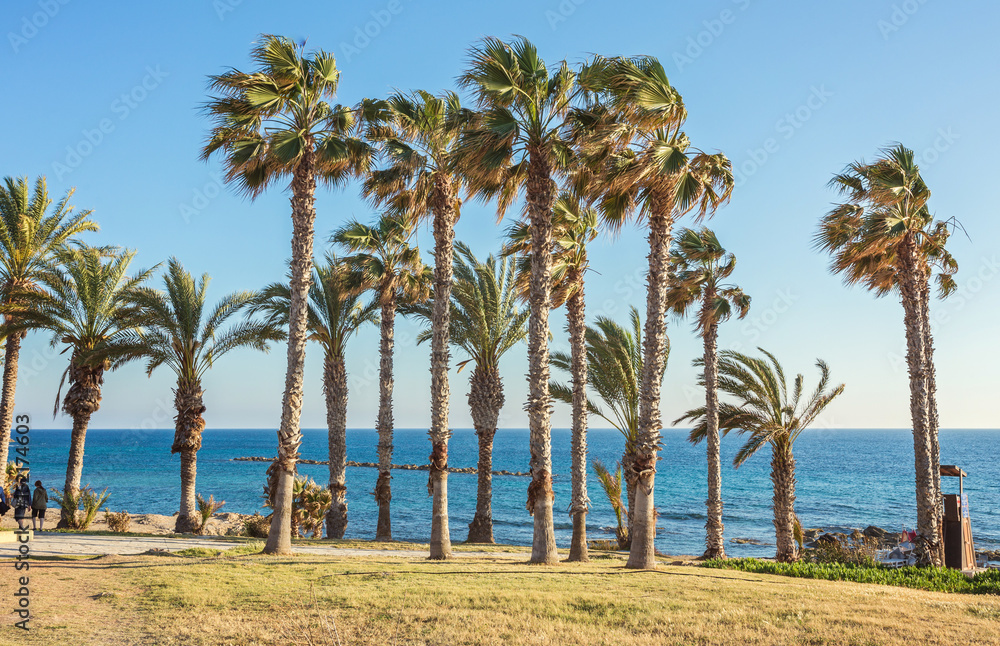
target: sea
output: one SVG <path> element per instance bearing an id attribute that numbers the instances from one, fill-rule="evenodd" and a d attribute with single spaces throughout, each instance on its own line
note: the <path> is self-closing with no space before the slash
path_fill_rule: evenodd
<path id="1" fill-rule="evenodd" d="M 797 485 L 795 509 L 804 527 L 837 530 L 875 525 L 894 532 L 913 527 L 916 522 L 912 434 L 907 430 L 805 430 L 794 446 Z M 172 514 L 178 510 L 180 491 L 179 456 L 170 454 L 173 430 L 91 430 L 87 434 L 82 483 L 109 493 L 108 508 L 136 513 Z M 659 512 L 656 548 L 666 554 L 695 555 L 703 552 L 705 536 L 706 461 L 704 444 L 690 445 L 685 431 L 665 429 L 655 485 L 655 503 Z M 277 443 L 275 430 L 207 429 L 198 456 L 197 492 L 226 502 L 221 511 L 248 513 L 263 511 L 261 495 L 268 463 L 233 460 L 240 457 L 274 457 Z M 769 468 L 770 454 L 766 448 L 735 470 L 731 462 L 742 441 L 735 434 L 722 440 L 724 521 L 727 551 L 731 556 L 774 556 Z M 941 463 L 959 465 L 969 476 L 963 480 L 977 549 L 1000 549 L 1000 430 L 948 430 L 940 431 Z M 392 532 L 397 540 L 428 542 L 431 528 L 431 499 L 427 493 L 427 471 L 394 470 L 392 482 Z M 494 537 L 500 543 L 531 545 L 533 521 L 525 509 L 527 476 L 493 476 Z M 70 431 L 31 429 L 29 456 L 32 482 L 40 478 L 47 487 L 60 487 L 64 482 Z M 377 474 L 374 468 L 347 468 L 348 539 L 373 539 L 378 511 L 372 494 Z M 568 508 L 570 500 L 570 430 L 552 430 L 556 537 L 558 545 L 568 547 L 572 529 Z M 452 542 L 464 541 L 476 506 L 476 475 L 455 473 L 449 475 L 449 520 Z M 500 429 L 494 440 L 494 470 L 529 471 L 528 429 Z M 609 502 L 589 469 L 588 539 L 613 539 L 616 521 Z M 426 430 L 397 429 L 394 438 L 396 464 L 425 464 L 431 448 Z M 613 466 L 621 457 L 624 440 L 617 430 L 590 429 L 588 436 L 589 458 Z M 472 429 L 456 429 L 449 444 L 449 462 L 451 467 L 475 467 L 478 441 Z M 377 435 L 372 429 L 348 429 L 348 460 L 375 463 Z M 326 460 L 326 429 L 303 430 L 302 458 Z M 328 466 L 299 464 L 299 472 L 321 484 L 328 482 Z M 959 493 L 958 478 L 943 478 L 943 493 Z"/>

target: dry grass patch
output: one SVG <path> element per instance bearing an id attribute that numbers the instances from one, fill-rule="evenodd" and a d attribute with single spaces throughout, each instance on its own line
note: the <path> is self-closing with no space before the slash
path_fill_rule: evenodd
<path id="1" fill-rule="evenodd" d="M 553 567 L 534 566 L 505 559 L 462 559 L 440 564 L 417 558 L 376 558 L 227 556 L 208 558 L 161 558 L 145 556 L 33 564 L 33 629 L 30 635 L 15 634 L 10 626 L 0 627 L 0 643 L 49 644 L 251 645 L 256 644 L 596 644 L 804 644 L 826 645 L 1000 644 L 1000 598 L 952 595 L 873 585 L 801 579 L 668 565 L 658 572 L 625 571 L 621 557 Z"/>

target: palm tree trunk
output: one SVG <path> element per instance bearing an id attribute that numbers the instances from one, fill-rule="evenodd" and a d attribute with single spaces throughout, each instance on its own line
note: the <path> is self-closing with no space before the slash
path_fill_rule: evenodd
<path id="1" fill-rule="evenodd" d="M 926 550 L 925 560 L 940 566 L 940 537 L 936 495 L 934 491 L 933 459 L 928 430 L 927 356 L 925 350 L 925 334 L 923 328 L 923 299 L 919 289 L 923 276 L 917 261 L 916 245 L 910 237 L 899 245 L 898 255 L 900 259 L 902 278 L 900 282 L 901 301 L 903 306 L 907 348 L 907 358 L 910 386 L 910 405 L 913 428 L 915 463 L 915 478 L 917 513 L 917 531 Z"/>
<path id="2" fill-rule="evenodd" d="M 15 396 L 18 368 L 19 353 L 22 337 L 21 333 L 12 333 L 7 336 L 6 340 L 3 373 L 2 395 L 0 395 L 0 467 L 6 468 L 9 457 L 9 448 L 15 403 Z"/>
<path id="3" fill-rule="evenodd" d="M 348 385 L 344 357 L 327 355 L 324 367 L 324 392 L 326 400 L 328 432 L 329 486 L 333 502 L 326 516 L 327 538 L 343 539 L 348 522 L 348 510 L 346 498 L 346 418 L 348 399 Z"/>
<path id="4" fill-rule="evenodd" d="M 315 213 L 315 155 L 312 138 L 308 138 L 305 144 L 306 149 L 294 173 L 292 184 L 292 222 L 293 226 L 288 333 L 287 364 L 280 425 L 278 431 L 278 454 L 276 462 L 278 474 L 271 525 L 263 553 L 268 554 L 291 555 L 291 520 L 293 501 L 294 474 L 302 439 L 300 420 L 303 401 L 303 377 L 307 331 L 308 295 L 311 283 Z"/>
<path id="5" fill-rule="evenodd" d="M 921 284 L 922 298 L 922 325 L 923 329 L 926 364 L 928 423 L 928 436 L 931 454 L 931 467 L 933 482 L 933 494 L 935 498 L 935 518 L 939 534 L 942 538 L 939 544 L 939 562 L 944 563 L 943 518 L 943 502 L 941 485 L 940 462 L 939 427 L 938 412 L 936 402 L 936 371 L 934 363 L 934 347 L 933 336 L 930 323 L 930 285 L 925 276 Z"/>
<path id="6" fill-rule="evenodd" d="M 504 396 L 501 376 L 497 366 L 482 367 L 477 364 L 470 378 L 470 391 L 468 397 L 471 414 L 478 439 L 479 453 L 477 468 L 477 499 L 475 516 L 469 526 L 468 543 L 494 543 L 491 502 L 492 496 L 492 451 L 500 411 L 504 403 Z"/>
<path id="7" fill-rule="evenodd" d="M 660 393 L 665 360 L 664 353 L 666 333 L 666 292 L 669 280 L 669 249 L 671 238 L 672 220 L 666 196 L 660 195 L 655 198 L 649 214 L 649 267 L 647 281 L 647 307 L 643 343 L 643 360 L 639 398 L 639 424 L 636 451 L 637 456 L 633 469 L 637 478 L 631 549 L 626 567 L 640 569 L 656 569 L 654 544 L 656 516 L 653 497 L 657 455 L 660 444 Z"/>
<path id="8" fill-rule="evenodd" d="M 706 391 L 706 405 L 707 483 L 708 487 L 705 559 L 725 559 L 724 538 L 724 527 L 722 518 L 723 504 L 721 494 L 721 462 L 719 429 L 717 345 L 718 323 L 712 321 L 704 335 L 704 368 Z M 703 307 L 707 310 L 716 294 L 706 291 Z"/>
<path id="9" fill-rule="evenodd" d="M 432 208 L 435 245 L 434 290 L 431 326 L 432 333 L 431 364 L 431 424 L 430 433 L 432 445 L 428 487 L 433 498 L 430 558 L 437 560 L 451 558 L 451 546 L 448 522 L 447 489 L 447 465 L 448 443 L 451 433 L 448 422 L 450 394 L 448 379 L 449 355 L 450 298 L 453 279 L 455 204 L 451 179 L 444 173 L 438 173 L 435 180 Z"/>
<path id="10" fill-rule="evenodd" d="M 526 508 L 534 517 L 534 526 L 531 563 L 553 564 L 559 562 L 554 533 L 551 444 L 551 403 L 548 389 L 549 375 L 549 352 L 548 347 L 551 280 L 552 209 L 555 198 L 555 187 L 551 177 L 551 167 L 545 152 L 533 147 L 529 152 L 529 163 L 526 199 L 531 232 L 530 308 L 528 342 L 528 400 L 525 406 L 529 418 L 530 468 L 532 480 L 528 488 Z"/>
<path id="11" fill-rule="evenodd" d="M 634 466 L 637 456 L 633 448 L 627 443 L 623 454 L 622 463 L 623 478 L 625 482 L 627 510 L 628 547 L 630 550 L 633 526 L 636 492 L 638 478 Z"/>
<path id="12" fill-rule="evenodd" d="M 68 377 L 71 384 L 64 399 L 63 410 L 72 417 L 73 422 L 64 493 L 66 499 L 76 499 L 79 494 L 82 472 L 86 434 L 91 416 L 99 409 L 102 397 L 101 388 L 103 381 L 103 367 L 80 366 L 77 362 L 78 356 L 75 351 L 71 359 Z M 75 510 L 63 509 L 57 528 L 75 528 Z"/>
<path id="13" fill-rule="evenodd" d="M 203 529 L 197 514 L 196 495 L 196 453 L 201 448 L 203 431 L 205 427 L 203 393 L 200 383 L 179 379 L 175 394 L 175 407 L 177 414 L 175 421 L 175 436 L 171 452 L 181 454 L 181 496 L 179 513 L 175 523 L 175 532 L 180 533 L 194 532 Z"/>
<path id="14" fill-rule="evenodd" d="M 394 321 L 396 304 L 390 289 L 387 289 L 389 296 L 384 298 L 381 310 L 380 368 L 380 392 L 378 417 L 376 427 L 379 436 L 377 450 L 379 473 L 375 489 L 375 498 L 379 508 L 375 541 L 392 541 L 390 510 L 391 494 L 391 469 L 393 449 L 393 413 L 392 408 L 393 378 Z"/>
<path id="15" fill-rule="evenodd" d="M 181 450 L 180 457 L 181 496 L 179 513 L 175 523 L 174 533 L 200 532 L 204 530 L 200 523 L 197 512 L 196 493 L 197 451 L 192 450 Z"/>
<path id="16" fill-rule="evenodd" d="M 571 442 L 572 464 L 571 502 L 570 513 L 573 519 L 573 531 L 568 561 L 589 562 L 586 527 L 586 518 L 590 503 L 587 491 L 587 424 L 588 420 L 587 397 L 587 353 L 585 337 L 585 301 L 583 275 L 579 270 L 573 270 L 566 280 L 577 288 L 566 303 L 571 352 L 572 398 L 572 437 Z"/>
<path id="17" fill-rule="evenodd" d="M 795 562 L 798 557 L 793 534 L 795 514 L 794 510 L 795 492 L 795 462 L 790 444 L 786 440 L 772 444 L 771 478 L 773 485 L 773 500 L 774 524 L 776 535 L 776 561 L 781 562 Z"/>

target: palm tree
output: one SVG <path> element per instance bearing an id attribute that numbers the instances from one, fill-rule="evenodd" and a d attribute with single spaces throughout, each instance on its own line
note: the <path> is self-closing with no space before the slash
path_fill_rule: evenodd
<path id="1" fill-rule="evenodd" d="M 603 196 L 600 203 L 604 221 L 615 231 L 631 214 L 638 212 L 639 219 L 645 218 L 650 246 L 647 296 L 636 461 L 632 466 L 638 478 L 631 550 L 627 568 L 655 569 L 655 516 L 653 495 L 657 456 L 660 445 L 660 393 L 663 374 L 667 303 L 666 294 L 669 283 L 669 250 L 673 223 L 687 212 L 694 212 L 696 221 L 711 215 L 730 198 L 734 182 L 730 161 L 722 153 L 708 154 L 693 147 L 682 129 L 686 115 L 681 97 L 669 83 L 662 65 L 654 58 L 644 58 L 599 60 L 586 67 L 583 77 L 599 79 L 604 99 L 585 116 L 595 116 L 593 141 L 584 144 L 587 158 L 603 160 L 599 179 Z"/>
<path id="2" fill-rule="evenodd" d="M 373 154 L 369 144 L 351 135 L 355 127 L 354 113 L 345 107 L 328 103 L 335 97 L 340 76 L 333 55 L 320 49 L 306 54 L 303 47 L 281 36 L 262 35 L 250 55 L 257 68 L 249 74 L 235 69 L 209 78 L 216 96 L 211 97 L 206 107 L 215 124 L 201 154 L 206 159 L 218 151 L 224 155 L 227 182 L 252 199 L 260 195 L 274 182 L 290 179 L 293 228 L 287 366 L 280 424 L 278 431 L 277 484 L 272 522 L 264 552 L 270 554 L 291 554 L 291 517 L 296 462 L 302 439 L 300 420 L 303 397 L 303 370 L 307 330 L 307 304 L 313 259 L 316 181 L 335 184 L 367 170 Z"/>
<path id="3" fill-rule="evenodd" d="M 518 309 L 515 265 L 504 257 L 498 259 L 490 255 L 485 262 L 479 261 L 465 244 L 456 243 L 455 284 L 451 292 L 450 337 L 452 344 L 464 350 L 470 358 L 458 364 L 460 370 L 470 362 L 474 362 L 468 399 L 479 446 L 477 473 L 477 500 L 475 516 L 469 525 L 468 543 L 493 543 L 492 494 L 492 452 L 500 411 L 505 401 L 499 363 L 502 356 L 528 334 L 525 326 L 529 311 Z M 435 309 L 429 302 L 407 308 L 407 313 L 429 322 L 433 321 Z M 425 331 L 418 336 L 418 343 L 424 342 L 433 332 Z"/>
<path id="4" fill-rule="evenodd" d="M 564 60 L 551 70 L 539 56 L 536 47 L 522 36 L 507 43 L 488 36 L 472 49 L 468 68 L 458 82 L 473 91 L 480 113 L 476 123 L 462 137 L 471 191 L 487 199 L 496 198 L 501 215 L 524 189 L 526 196 L 526 210 L 531 229 L 532 256 L 530 290 L 528 401 L 525 407 L 529 416 L 531 482 L 528 489 L 526 509 L 535 517 L 531 563 L 558 563 L 554 534 L 552 476 L 548 346 L 551 279 L 552 210 L 557 196 L 555 178 L 564 172 L 573 158 L 564 123 L 578 93 L 575 74 Z"/>
<path id="5" fill-rule="evenodd" d="M 134 332 L 127 331 L 101 353 L 130 359 L 146 358 L 146 375 L 151 376 L 155 369 L 165 364 L 176 376 L 175 401 L 175 435 L 171 453 L 180 453 L 181 483 L 180 507 L 174 531 L 179 533 L 196 531 L 200 526 L 196 497 L 197 450 L 201 449 L 205 407 L 202 380 L 205 374 L 222 356 L 235 349 L 247 347 L 266 352 L 270 349 L 267 342 L 285 339 L 284 333 L 273 324 L 250 321 L 223 327 L 228 319 L 251 303 L 254 297 L 253 292 L 237 292 L 224 297 L 209 313 L 205 310 L 209 275 L 203 274 L 197 282 L 176 258 L 170 258 L 164 278 L 165 292 L 146 287 L 136 289 L 131 302 L 141 310 L 142 329 Z"/>
<path id="6" fill-rule="evenodd" d="M 91 210 L 74 213 L 69 201 L 74 192 L 73 188 L 54 206 L 48 194 L 46 179 L 40 175 L 36 180 L 33 188 L 29 187 L 27 177 L 16 178 L 6 177 L 0 187 L 0 300 L 8 309 L 4 319 L 11 324 L 17 319 L 17 303 L 11 299 L 14 292 L 35 289 L 43 273 L 49 270 L 53 258 L 79 233 L 98 230 L 98 225 L 90 219 Z M 0 398 L 0 465 L 6 465 L 13 417 L 20 345 L 28 329 L 21 333 L 7 336 L 5 342 L 2 394 Z"/>
<path id="7" fill-rule="evenodd" d="M 72 432 L 64 494 L 65 500 L 75 500 L 79 492 L 83 462 L 85 438 L 91 416 L 100 408 L 105 370 L 119 367 L 131 359 L 129 352 L 119 353 L 113 351 L 133 335 L 141 321 L 141 310 L 134 302 L 136 291 L 152 270 L 139 271 L 130 277 L 126 272 L 136 252 L 126 250 L 110 256 L 107 250 L 88 247 L 62 251 L 59 255 L 59 268 L 40 275 L 40 282 L 46 289 L 29 288 L 11 293 L 12 301 L 17 303 L 17 318 L 3 326 L 7 335 L 34 329 L 50 331 L 52 345 L 64 344 L 73 353 L 60 385 L 69 377 L 69 387 L 61 408 L 72 418 Z M 63 509 L 59 527 L 69 526 L 72 520 L 69 510 Z"/>
<path id="8" fill-rule="evenodd" d="M 734 458 L 734 466 L 738 467 L 765 445 L 771 445 L 771 477 L 773 488 L 773 507 L 776 536 L 776 561 L 792 562 L 798 559 L 794 538 L 795 464 L 792 445 L 800 435 L 833 400 L 843 392 L 844 384 L 829 388 L 829 368 L 823 360 L 816 360 L 821 374 L 820 380 L 812 395 L 803 400 L 804 376 L 797 374 L 790 391 L 781 365 L 773 355 L 759 348 L 765 358 L 755 358 L 730 350 L 721 351 L 719 361 L 719 388 L 740 401 L 739 405 L 722 402 L 719 408 L 719 425 L 724 433 L 735 430 L 749 437 Z M 690 435 L 691 442 L 699 441 L 709 432 L 706 406 L 688 411 L 674 423 L 687 420 L 695 423 Z"/>
<path id="9" fill-rule="evenodd" d="M 671 261 L 672 282 L 667 293 L 668 309 L 683 317 L 698 307 L 698 314 L 695 326 L 703 340 L 704 352 L 701 364 L 704 368 L 706 395 L 705 413 L 707 428 L 705 436 L 707 447 L 708 487 L 705 558 L 726 558 L 723 534 L 721 486 L 721 463 L 719 429 L 717 344 L 719 324 L 726 321 L 735 313 L 742 319 L 748 314 L 751 299 L 738 287 L 723 282 L 731 276 L 736 266 L 735 256 L 724 249 L 713 231 L 704 227 L 699 230 L 682 229 L 675 238 Z"/>
<path id="10" fill-rule="evenodd" d="M 448 440 L 451 434 L 448 421 L 450 394 L 448 379 L 449 359 L 449 305 L 453 274 L 452 265 L 455 223 L 459 216 L 462 156 L 459 151 L 460 136 L 472 113 L 462 107 L 456 94 L 449 92 L 438 98 L 422 90 L 409 95 L 395 94 L 386 101 L 373 103 L 367 108 L 373 125 L 368 132 L 369 138 L 380 143 L 389 163 L 388 167 L 369 173 L 363 191 L 378 206 L 392 206 L 418 219 L 433 213 L 434 255 L 434 315 L 431 322 L 431 425 L 429 433 L 432 445 L 428 488 L 433 496 L 430 559 L 446 559 L 452 555 L 448 526 L 447 489 Z"/>
<path id="11" fill-rule="evenodd" d="M 637 458 L 639 396 L 642 370 L 642 321 L 638 310 L 633 307 L 630 311 L 629 325 L 624 327 L 608 317 L 598 317 L 593 326 L 588 326 L 586 333 L 588 373 L 588 385 L 598 396 L 606 408 L 602 408 L 595 401 L 588 399 L 587 404 L 589 412 L 602 418 L 622 433 L 625 440 L 622 462 L 627 504 L 626 528 L 631 533 L 636 491 L 638 480 L 633 464 Z M 565 403 L 573 403 L 574 388 L 552 381 L 549 388 L 554 398 Z M 559 352 L 552 355 L 553 366 L 572 375 L 573 357 Z M 665 344 L 665 355 L 669 355 L 669 339 Z"/>
<path id="12" fill-rule="evenodd" d="M 383 215 L 372 227 L 357 221 L 349 222 L 335 232 L 330 240 L 354 254 L 344 259 L 352 289 L 366 288 L 374 290 L 380 310 L 380 389 L 378 418 L 376 424 L 379 437 L 378 447 L 379 473 L 375 489 L 375 496 L 379 509 L 375 541 L 392 541 L 390 513 L 393 424 L 392 404 L 393 384 L 393 358 L 395 314 L 398 306 L 420 302 L 428 298 L 432 271 L 421 262 L 418 248 L 408 244 L 413 231 L 411 220 L 404 215 Z"/>
<path id="13" fill-rule="evenodd" d="M 324 351 L 323 384 L 327 412 L 331 505 L 326 518 L 327 534 L 329 538 L 343 539 L 348 522 L 348 508 L 346 500 L 346 436 L 348 385 L 345 358 L 347 342 L 365 324 L 378 322 L 378 305 L 376 301 L 362 303 L 360 294 L 348 288 L 344 264 L 334 254 L 328 253 L 323 264 L 317 263 L 314 267 L 309 303 L 308 320 L 309 339 L 318 343 Z M 247 312 L 249 316 L 263 311 L 269 322 L 286 326 L 290 309 L 290 290 L 287 284 L 275 283 L 264 288 Z"/>
<path id="14" fill-rule="evenodd" d="M 848 285 L 860 283 L 880 296 L 898 292 L 903 307 L 910 389 L 910 408 L 914 440 L 917 517 L 917 529 L 929 560 L 938 566 L 943 563 L 942 540 L 939 523 L 940 481 L 932 339 L 929 321 L 930 276 L 936 271 L 940 296 L 945 297 L 955 289 L 953 275 L 957 270 L 957 264 L 945 247 L 949 234 L 948 224 L 935 221 L 927 205 L 931 193 L 921 176 L 912 151 L 898 144 L 880 151 L 880 155 L 873 163 L 855 162 L 831 180 L 831 185 L 847 199 L 823 217 L 815 240 L 816 246 L 832 255 L 831 271 L 841 274 Z"/>
<path id="15" fill-rule="evenodd" d="M 553 238 L 552 280 L 551 307 L 558 307 L 565 303 L 571 351 L 572 396 L 571 483 L 571 502 L 569 512 L 574 521 L 569 561 L 588 561 L 586 529 L 586 517 L 590 504 L 587 488 L 587 362 L 584 279 L 589 266 L 586 246 L 597 237 L 597 211 L 588 205 L 575 192 L 563 191 L 556 200 L 552 216 Z M 530 262 L 531 226 L 521 221 L 511 229 L 505 253 L 522 253 L 520 272 L 525 287 L 530 287 Z"/>

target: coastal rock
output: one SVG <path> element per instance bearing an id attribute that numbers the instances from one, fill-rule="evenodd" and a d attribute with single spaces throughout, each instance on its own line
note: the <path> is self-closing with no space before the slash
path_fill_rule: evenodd
<path id="1" fill-rule="evenodd" d="M 736 544 L 743 544 L 759 546 L 768 546 L 772 544 L 752 538 L 731 538 L 729 542 Z"/>
<path id="2" fill-rule="evenodd" d="M 880 541 L 884 540 L 889 533 L 885 530 L 876 526 L 870 525 L 864 529 L 861 533 L 867 537 L 876 539 Z"/>

